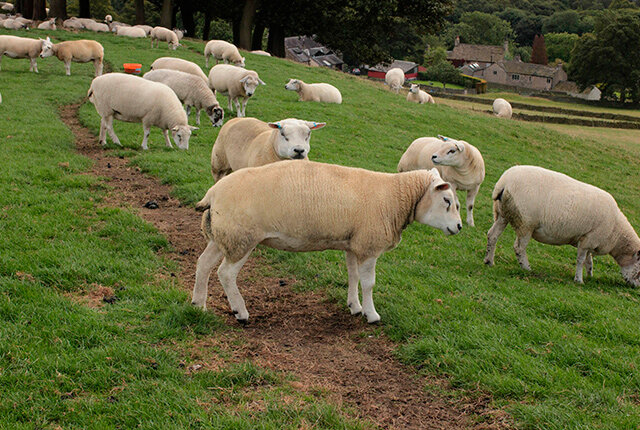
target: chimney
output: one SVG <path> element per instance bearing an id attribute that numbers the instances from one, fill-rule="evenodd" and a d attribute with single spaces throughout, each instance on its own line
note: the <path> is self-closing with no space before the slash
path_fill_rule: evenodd
<path id="1" fill-rule="evenodd" d="M 458 46 L 460 43 L 460 37 L 458 36 L 456 36 L 454 44 L 454 46 Z"/>
<path id="2" fill-rule="evenodd" d="M 508 40 L 505 40 L 503 45 L 505 53 L 505 57 L 508 53 L 508 44 L 509 46 Z"/>
<path id="3" fill-rule="evenodd" d="M 521 57 L 519 54 L 516 54 L 514 57 L 514 61 L 521 62 L 522 62 Z"/>

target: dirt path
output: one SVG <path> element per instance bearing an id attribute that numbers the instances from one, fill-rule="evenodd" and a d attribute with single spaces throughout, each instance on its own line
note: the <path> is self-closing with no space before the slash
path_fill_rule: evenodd
<path id="1" fill-rule="evenodd" d="M 346 310 L 331 302 L 320 292 L 298 293 L 280 283 L 290 284 L 294 281 L 251 276 L 257 260 L 251 258 L 240 275 L 239 283 L 251 314 L 250 323 L 239 333 L 230 336 L 242 336 L 244 346 L 233 355 L 242 360 L 249 358 L 259 365 L 296 375 L 299 382 L 296 387 L 303 390 L 321 388 L 329 392 L 331 400 L 338 404 L 346 404 L 360 415 L 386 429 L 496 429 L 509 428 L 509 418 L 503 411 L 489 409 L 490 398 L 481 395 L 451 401 L 428 392 L 426 385 L 447 387 L 446 379 L 426 379 L 411 368 L 401 364 L 393 356 L 394 344 L 359 318 L 350 316 Z M 74 132 L 78 152 L 96 161 L 90 174 L 107 178 L 105 182 L 114 189 L 107 198 L 107 205 L 131 207 L 140 216 L 157 227 L 169 239 L 175 251 L 168 256 L 181 264 L 179 277 L 185 289 L 192 290 L 196 261 L 205 244 L 199 230 L 200 216 L 192 207 L 183 207 L 180 202 L 170 197 L 171 188 L 127 165 L 126 160 L 110 155 L 97 142 L 97 137 L 79 123 L 78 116 L 79 104 L 62 107 L 60 111 L 61 120 Z M 221 287 L 213 274 L 209 292 L 208 309 L 227 319 L 229 326 L 237 324 L 229 312 L 228 305 Z M 199 359 L 207 363 L 206 338 L 198 349 Z M 159 209 L 147 209 L 143 205 L 150 200 L 158 201 Z M 209 361 L 219 361 L 210 354 Z"/>

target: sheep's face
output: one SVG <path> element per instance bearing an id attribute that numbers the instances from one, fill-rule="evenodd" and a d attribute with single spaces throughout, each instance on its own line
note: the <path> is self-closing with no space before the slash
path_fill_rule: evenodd
<path id="1" fill-rule="evenodd" d="M 420 90 L 419 86 L 415 84 L 411 84 L 410 90 L 409 90 L 411 93 L 418 94 Z"/>
<path id="2" fill-rule="evenodd" d="M 300 84 L 299 80 L 295 79 L 290 79 L 290 81 L 285 85 L 285 89 L 292 91 L 299 91 L 300 89 Z"/>
<path id="3" fill-rule="evenodd" d="M 206 108 L 207 115 L 210 119 L 213 126 L 216 127 L 222 126 L 223 123 L 224 113 L 223 109 L 218 105 L 213 105 Z"/>
<path id="4" fill-rule="evenodd" d="M 241 57 L 241 60 L 237 62 L 234 62 L 234 65 L 238 67 L 245 67 L 245 57 Z"/>
<path id="5" fill-rule="evenodd" d="M 287 119 L 274 123 L 269 123 L 269 127 L 280 130 L 275 136 L 274 149 L 279 158 L 284 159 L 307 159 L 310 148 L 310 140 L 311 130 L 324 127 L 327 123 L 318 123 L 294 119 Z"/>
<path id="6" fill-rule="evenodd" d="M 456 141 L 448 138 L 437 151 L 431 155 L 431 160 L 434 165 L 458 166 L 462 165 L 465 148 L 465 145 L 459 141 Z"/>
<path id="7" fill-rule="evenodd" d="M 450 185 L 442 180 L 436 168 L 434 168 L 429 171 L 433 177 L 432 184 L 417 205 L 415 213 L 415 219 L 419 222 L 433 227 L 439 229 L 448 235 L 453 235 L 458 233 L 462 228 L 461 220 L 456 203 L 456 197 Z"/>
<path id="8" fill-rule="evenodd" d="M 188 150 L 189 146 L 189 141 L 192 131 L 198 129 L 197 127 L 188 126 L 188 125 L 186 126 L 176 126 L 172 128 L 172 134 L 175 144 L 181 149 Z"/>
<path id="9" fill-rule="evenodd" d="M 629 263 L 623 266 L 621 264 L 621 269 L 622 275 L 626 282 L 630 284 L 635 287 L 640 287 L 640 251 L 637 251 L 633 256 L 629 258 Z"/>
<path id="10" fill-rule="evenodd" d="M 252 96 L 257 88 L 260 84 L 267 85 L 261 80 L 251 75 L 247 75 L 239 81 L 242 83 L 245 93 L 248 97 Z"/>
<path id="11" fill-rule="evenodd" d="M 179 43 L 178 42 L 170 41 L 168 43 L 170 49 L 172 50 L 176 50 L 179 45 Z"/>
<path id="12" fill-rule="evenodd" d="M 42 42 L 42 49 L 40 55 L 41 58 L 45 58 L 54 55 L 53 48 L 53 43 L 51 42 L 49 37 L 45 38 L 47 39 L 40 39 Z"/>

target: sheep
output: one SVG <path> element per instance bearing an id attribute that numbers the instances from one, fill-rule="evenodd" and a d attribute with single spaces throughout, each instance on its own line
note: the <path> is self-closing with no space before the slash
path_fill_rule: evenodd
<path id="1" fill-rule="evenodd" d="M 5 29 L 20 30 L 18 29 L 28 28 L 29 24 L 26 23 L 22 21 L 15 19 L 10 18 L 5 20 L 4 20 L 2 24 Z"/>
<path id="2" fill-rule="evenodd" d="M 153 49 L 154 41 L 157 41 L 157 47 L 159 47 L 160 41 L 164 41 L 168 42 L 169 49 L 175 50 L 179 45 L 179 41 L 177 35 L 173 31 L 166 28 L 159 26 L 155 26 L 151 31 L 151 46 Z"/>
<path id="3" fill-rule="evenodd" d="M 434 104 L 435 102 L 432 96 L 425 91 L 421 90 L 419 86 L 415 84 L 411 84 L 411 86 L 406 99 L 408 101 L 420 104 L 430 103 Z"/>
<path id="4" fill-rule="evenodd" d="M 227 122 L 222 128 L 213 146 L 211 158 L 212 173 L 216 182 L 231 172 L 247 167 L 253 167 L 288 159 L 308 159 L 308 154 L 310 150 L 310 141 L 311 130 L 323 128 L 327 123 L 319 123 L 294 119 L 287 119 L 272 123 L 266 123 L 254 118 L 236 118 Z"/>
<path id="5" fill-rule="evenodd" d="M 6 2 L 2 5 L 1 9 L 8 12 L 12 12 L 14 9 L 14 5 L 11 3 Z"/>
<path id="6" fill-rule="evenodd" d="M 270 53 L 262 50 L 252 50 L 254 51 L 249 51 L 253 54 L 257 55 L 268 56 L 270 57 L 271 55 Z"/>
<path id="7" fill-rule="evenodd" d="M 176 70 L 192 74 L 201 78 L 204 82 L 208 84 L 209 80 L 207 76 L 198 65 L 190 61 L 172 57 L 162 57 L 155 60 L 151 65 L 151 70 L 165 69 L 169 69 Z"/>
<path id="8" fill-rule="evenodd" d="M 387 71 L 385 77 L 385 81 L 389 87 L 393 90 L 398 94 L 400 89 L 403 85 L 405 80 L 405 75 L 402 69 L 396 67 L 391 69 Z"/>
<path id="9" fill-rule="evenodd" d="M 414 140 L 401 158 L 398 165 L 398 171 L 402 172 L 420 169 L 429 169 L 436 167 L 445 181 L 451 184 L 454 191 L 459 190 L 467 191 L 466 202 L 467 213 L 466 222 L 471 227 L 475 226 L 473 214 L 474 202 L 485 176 L 485 168 L 483 158 L 477 148 L 465 141 L 452 139 L 442 136 L 435 137 L 425 137 Z M 459 201 L 456 194 L 456 203 L 459 208 Z"/>
<path id="10" fill-rule="evenodd" d="M 527 244 L 532 237 L 539 242 L 552 245 L 571 245 L 577 248 L 577 261 L 574 281 L 583 284 L 583 267 L 586 263 L 587 276 L 593 276 L 593 255 L 611 255 L 621 268 L 624 280 L 635 287 L 640 286 L 640 239 L 612 196 L 600 188 L 581 182 L 561 173 L 534 166 L 514 166 L 505 171 L 496 184 L 492 193 L 494 218 L 495 222 L 488 232 L 487 248 L 484 262 L 493 267 L 497 240 L 509 223 L 513 226 L 517 236 L 514 246 L 516 256 L 521 267 L 525 270 L 531 270 L 526 253 Z"/>
<path id="11" fill-rule="evenodd" d="M 187 32 L 186 30 L 183 30 L 175 28 L 173 30 L 176 35 L 178 38 L 178 40 L 182 40 L 184 36 Z"/>
<path id="12" fill-rule="evenodd" d="M 316 251 L 331 249 L 345 251 L 349 283 L 347 303 L 352 315 L 363 313 L 369 323 L 379 322 L 380 318 L 374 307 L 372 292 L 375 282 L 375 267 L 378 256 L 398 245 L 403 229 L 415 220 L 439 229 L 448 235 L 457 234 L 462 228 L 453 193 L 448 184 L 442 180 L 435 169 L 396 174 L 375 172 L 362 169 L 307 161 L 285 161 L 258 167 L 242 169 L 216 183 L 196 206 L 197 210 L 204 211 L 201 224 L 203 233 L 208 243 L 197 263 L 192 304 L 205 310 L 209 275 L 216 264 L 222 259 L 218 275 L 236 319 L 241 323 L 246 323 L 249 315 L 236 283 L 237 274 L 255 247 L 260 244 L 277 249 L 298 252 Z M 358 282 L 361 282 L 363 301 L 362 306 L 358 297 Z"/>
<path id="13" fill-rule="evenodd" d="M 88 20 L 84 25 L 86 29 L 91 31 L 98 32 L 110 32 L 110 29 L 108 25 L 104 23 L 99 23 L 92 20 Z"/>
<path id="14" fill-rule="evenodd" d="M 104 49 L 101 44 L 93 40 L 78 40 L 68 41 L 52 44 L 48 38 L 43 43 L 43 47 L 40 56 L 44 58 L 55 55 L 59 60 L 64 62 L 67 77 L 71 75 L 70 70 L 71 62 L 86 63 L 92 61 L 94 64 L 95 76 L 102 76 L 103 67 Z"/>
<path id="15" fill-rule="evenodd" d="M 200 114 L 202 109 L 205 109 L 207 114 L 210 119 L 213 126 L 221 126 L 223 122 L 224 112 L 213 93 L 206 83 L 196 76 L 192 74 L 170 69 L 161 69 L 148 72 L 142 77 L 145 79 L 162 83 L 170 87 L 176 94 L 181 102 L 185 104 L 187 109 L 185 113 L 189 116 L 191 107 L 197 108 L 196 119 L 196 125 L 200 125 Z"/>
<path id="16" fill-rule="evenodd" d="M 512 117 L 512 109 L 511 104 L 504 99 L 500 98 L 496 98 L 493 103 L 493 112 L 497 117 L 509 119 Z"/>
<path id="17" fill-rule="evenodd" d="M 87 95 L 101 117 L 99 141 L 102 145 L 106 145 L 106 131 L 108 131 L 114 143 L 122 146 L 113 128 L 113 119 L 131 122 L 142 122 L 144 133 L 142 144 L 144 150 L 148 149 L 147 143 L 151 126 L 159 127 L 163 132 L 167 147 L 172 147 L 167 131 L 171 130 L 176 145 L 181 149 L 188 149 L 191 132 L 198 128 L 189 126 L 186 114 L 179 100 L 173 91 L 166 85 L 150 81 L 137 76 L 120 73 L 109 73 L 93 79 Z"/>
<path id="18" fill-rule="evenodd" d="M 6 35 L 0 35 L 0 63 L 4 54 L 11 58 L 30 58 L 30 70 L 38 74 L 37 59 L 43 48 L 45 42 L 50 42 L 49 36 L 47 39 L 35 39 Z"/>
<path id="19" fill-rule="evenodd" d="M 105 17 L 104 22 L 108 24 L 111 24 L 109 23 L 113 22 L 113 20 L 112 16 L 109 14 L 108 13 Z"/>
<path id="20" fill-rule="evenodd" d="M 209 56 L 214 56 L 217 65 L 218 60 L 223 60 L 224 64 L 232 63 L 236 66 L 241 67 L 245 67 L 245 58 L 241 56 L 236 46 L 231 43 L 221 40 L 211 40 L 206 45 L 204 50 L 205 62 L 205 66 L 208 67 Z"/>
<path id="21" fill-rule="evenodd" d="M 84 29 L 84 27 L 83 23 L 76 18 L 72 17 L 68 19 L 63 21 L 63 26 L 64 28 L 77 29 Z"/>
<path id="22" fill-rule="evenodd" d="M 122 36 L 134 38 L 146 38 L 147 34 L 144 29 L 135 27 L 115 26 L 112 31 L 118 36 Z"/>
<path id="23" fill-rule="evenodd" d="M 144 30 L 146 36 L 150 36 L 149 35 L 152 30 L 154 28 L 148 25 L 135 25 L 132 27 L 136 28 L 140 28 Z"/>
<path id="24" fill-rule="evenodd" d="M 53 18 L 47 21 L 44 21 L 37 26 L 38 29 L 52 30 L 56 30 L 55 18 Z"/>
<path id="25" fill-rule="evenodd" d="M 122 22 L 116 21 L 110 21 L 112 22 L 108 22 L 107 24 L 111 32 L 114 32 L 114 29 L 118 27 L 131 27 L 131 25 Z"/>
<path id="26" fill-rule="evenodd" d="M 232 65 L 219 64 L 211 68 L 209 75 L 209 87 L 228 97 L 228 106 L 230 111 L 233 111 L 232 105 L 232 101 L 236 103 L 237 116 L 242 117 L 246 116 L 246 105 L 249 99 L 254 93 L 258 85 L 266 85 L 259 77 L 257 72 Z M 238 98 L 243 97 L 242 106 L 241 106 Z"/>
<path id="27" fill-rule="evenodd" d="M 298 92 L 299 97 L 299 101 L 311 101 L 342 104 L 342 97 L 340 91 L 332 85 L 325 83 L 320 83 L 308 84 L 298 79 L 290 79 L 288 83 L 285 85 L 285 89 Z"/>

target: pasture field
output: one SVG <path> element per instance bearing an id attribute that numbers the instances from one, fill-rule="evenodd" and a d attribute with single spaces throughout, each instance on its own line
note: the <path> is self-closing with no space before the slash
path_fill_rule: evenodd
<path id="1" fill-rule="evenodd" d="M 532 273 L 519 269 L 511 246 L 514 236 L 509 228 L 498 243 L 495 268 L 482 264 L 487 232 L 492 223 L 490 191 L 502 172 L 514 164 L 533 164 L 557 170 L 610 191 L 634 227 L 640 227 L 640 204 L 637 168 L 640 158 L 637 143 L 600 139 L 592 133 L 572 136 L 536 124 L 504 120 L 446 105 L 416 105 L 387 90 L 383 85 L 329 70 L 306 67 L 278 59 L 247 54 L 247 67 L 256 70 L 268 86 L 260 87 L 247 106 L 247 115 L 270 121 L 291 117 L 328 122 L 324 129 L 312 132 L 310 159 L 393 172 L 402 153 L 414 138 L 440 134 L 469 141 L 483 153 L 487 174 L 474 208 L 476 225 L 452 237 L 417 223 L 408 227 L 398 248 L 379 258 L 374 296 L 384 332 L 398 344 L 397 356 L 427 375 L 445 375 L 456 389 L 452 395 L 480 389 L 492 396 L 494 405 L 508 411 L 519 428 L 562 429 L 615 429 L 640 427 L 640 302 L 640 293 L 624 284 L 618 267 L 610 257 L 594 258 L 594 277 L 581 285 L 574 284 L 575 249 L 530 243 L 528 250 Z M 306 399 L 283 406 L 277 396 L 292 391 L 281 377 L 251 365 L 188 375 L 178 369 L 181 353 L 166 347 L 230 329 L 212 314 L 190 310 L 188 295 L 160 274 L 172 271 L 172 263 L 155 256 L 168 243 L 151 228 L 127 212 L 101 206 L 101 182 L 83 174 L 88 161 L 74 154 L 70 132 L 57 119 L 56 106 L 82 100 L 91 80 L 92 66 L 72 64 L 72 77 L 65 77 L 63 64 L 55 59 L 39 60 L 40 75 L 28 74 L 28 61 L 4 59 L 0 73 L 0 137 L 2 141 L 0 239 L 0 314 L 3 326 L 0 342 L 0 390 L 0 419 L 28 427 L 29 417 L 38 416 L 44 424 L 59 423 L 74 429 L 90 418 L 108 426 L 118 410 L 125 418 L 118 424 L 153 428 L 157 422 L 198 423 L 200 427 L 230 422 L 236 428 L 276 428 L 286 422 L 313 422 L 317 428 L 356 428 L 364 423 L 354 423 L 320 399 Z M 141 152 L 142 125 L 115 122 L 115 129 L 126 150 L 109 145 L 113 153 L 127 157 L 130 163 L 174 186 L 175 196 L 188 205 L 199 200 L 211 184 L 210 151 L 218 131 L 203 122 L 186 151 L 166 150 L 159 129 L 152 130 L 148 152 Z M 297 290 L 323 290 L 346 309 L 346 269 L 342 252 L 296 254 L 259 249 L 268 263 L 259 270 L 270 276 L 295 276 Z M 203 42 L 186 41 L 187 50 L 149 49 L 150 41 L 60 32 L 51 34 L 60 39 L 93 37 L 105 46 L 106 59 L 115 71 L 123 62 L 142 62 L 144 72 L 158 56 L 175 55 L 204 65 Z M 298 103 L 296 94 L 283 89 L 289 78 L 331 83 L 342 91 L 343 105 Z M 124 289 L 121 300 L 108 309 L 92 310 L 71 301 L 64 293 L 93 288 L 92 284 Z M 259 387 L 276 412 L 250 413 L 244 407 L 243 387 Z M 80 120 L 97 135 L 100 120 L 91 103 L 80 108 Z M 206 387 L 216 383 L 240 388 L 218 405 Z M 139 357 L 150 357 L 158 366 L 140 368 Z M 113 387 L 122 387 L 124 395 L 110 394 Z M 6 139 L 8 122 L 16 135 Z M 204 409 L 194 399 L 210 399 Z M 113 395 L 119 402 L 104 402 Z M 74 398 L 61 402 L 68 392 Z"/>

